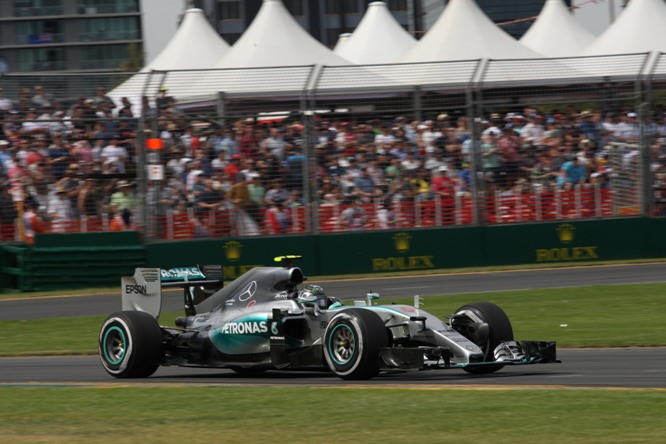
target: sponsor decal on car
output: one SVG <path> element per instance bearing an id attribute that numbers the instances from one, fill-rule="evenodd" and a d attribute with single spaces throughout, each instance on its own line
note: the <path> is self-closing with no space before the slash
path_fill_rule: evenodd
<path id="1" fill-rule="evenodd" d="M 199 268 L 195 266 L 191 267 L 179 267 L 168 269 L 160 269 L 160 277 L 162 282 L 193 280 L 202 280 L 206 279 L 205 275 L 201 272 Z"/>
<path id="2" fill-rule="evenodd" d="M 268 327 L 266 321 L 246 321 L 244 322 L 231 322 L 223 324 L 220 330 L 221 333 L 226 334 L 240 335 L 249 334 L 253 334 L 264 333 L 268 332 Z"/>

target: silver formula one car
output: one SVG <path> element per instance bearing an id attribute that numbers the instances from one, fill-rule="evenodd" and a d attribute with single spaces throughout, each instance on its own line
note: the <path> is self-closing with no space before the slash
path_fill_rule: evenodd
<path id="1" fill-rule="evenodd" d="M 496 305 L 486 302 L 468 304 L 455 311 L 445 322 L 419 308 L 417 296 L 414 305 L 376 305 L 377 294 L 368 294 L 367 298 L 346 306 L 338 299 L 326 295 L 320 286 L 308 285 L 298 288 L 306 279 L 301 269 L 291 264 L 299 256 L 282 256 L 275 259 L 281 266 L 253 268 L 224 287 L 221 266 L 186 267 L 169 269 L 137 268 L 133 277 L 122 277 L 122 311 L 112 314 L 104 321 L 99 336 L 99 351 L 102 364 L 110 375 L 120 378 L 148 377 L 161 366 L 228 368 L 243 374 L 253 374 L 272 369 L 288 370 L 327 369 L 344 379 L 370 379 L 383 369 L 442 369 L 459 368 L 474 374 L 495 372 L 504 366 L 557 362 L 555 342 L 542 341 L 514 341 L 511 323 L 505 313 Z M 161 326 L 158 322 L 162 298 L 162 288 L 183 287 L 185 316 L 177 318 L 174 326 Z"/>

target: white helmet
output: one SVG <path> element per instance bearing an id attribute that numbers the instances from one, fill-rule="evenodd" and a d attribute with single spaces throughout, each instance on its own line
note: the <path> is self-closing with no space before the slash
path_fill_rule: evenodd
<path id="1" fill-rule="evenodd" d="M 302 289 L 298 293 L 297 300 L 303 304 L 308 305 L 317 305 L 321 309 L 326 309 L 328 306 L 328 299 L 322 287 L 318 285 L 308 285 Z"/>

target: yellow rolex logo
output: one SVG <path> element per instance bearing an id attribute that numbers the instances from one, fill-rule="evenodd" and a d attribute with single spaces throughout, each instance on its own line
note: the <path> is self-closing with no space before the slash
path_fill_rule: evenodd
<path id="1" fill-rule="evenodd" d="M 408 251 L 410 247 L 410 241 L 412 237 L 409 233 L 396 233 L 392 238 L 395 243 L 395 247 L 398 252 L 404 253 Z"/>
<path id="2" fill-rule="evenodd" d="M 241 254 L 242 247 L 243 247 L 241 243 L 237 241 L 229 241 L 224 244 L 224 248 L 226 253 L 226 257 L 228 261 L 236 261 L 240 258 Z"/>
<path id="3" fill-rule="evenodd" d="M 560 242 L 567 244 L 572 242 L 574 238 L 574 233 L 576 229 L 573 225 L 569 223 L 565 223 L 558 226 L 557 231 Z"/>

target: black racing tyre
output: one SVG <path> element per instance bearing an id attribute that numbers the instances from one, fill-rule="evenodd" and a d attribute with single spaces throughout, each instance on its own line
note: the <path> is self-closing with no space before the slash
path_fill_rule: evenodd
<path id="1" fill-rule="evenodd" d="M 119 378 L 140 378 L 147 377 L 153 374 L 159 366 L 164 354 L 161 329 L 156 319 L 147 313 L 138 311 L 124 311 L 112 314 L 104 322 L 99 335 L 99 348 L 100 358 L 104 368 L 110 375 Z"/>
<path id="2" fill-rule="evenodd" d="M 385 326 L 381 318 L 375 313 L 367 309 L 349 309 L 340 312 L 333 317 L 327 326 L 324 337 L 324 355 L 329 368 L 340 378 L 349 380 L 370 379 L 378 374 L 380 366 L 380 348 L 388 346 L 388 337 Z"/>
<path id="3" fill-rule="evenodd" d="M 458 309 L 456 314 L 466 311 L 472 312 L 484 322 L 488 324 L 488 335 L 474 335 L 472 331 L 459 331 L 465 336 L 481 348 L 484 354 L 484 360 L 487 362 L 495 360 L 493 353 L 495 348 L 503 341 L 511 341 L 514 339 L 512 326 L 509 319 L 503 310 L 495 304 L 488 302 L 475 302 L 477 303 L 468 304 Z M 495 372 L 504 367 L 501 365 L 485 365 L 487 366 L 469 367 L 463 368 L 466 372 L 474 374 L 486 374 Z"/>

